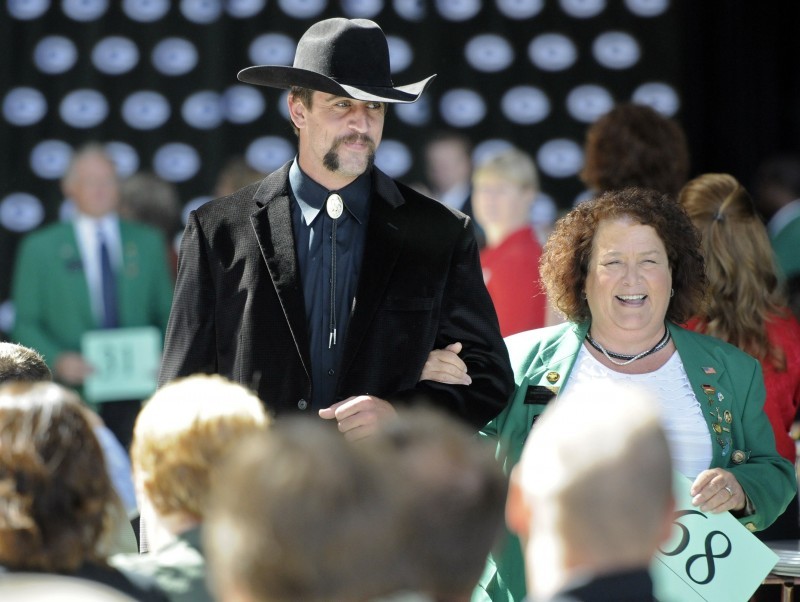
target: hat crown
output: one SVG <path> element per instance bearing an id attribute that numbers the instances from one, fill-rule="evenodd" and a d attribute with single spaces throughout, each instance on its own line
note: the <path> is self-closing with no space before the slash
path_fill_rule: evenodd
<path id="1" fill-rule="evenodd" d="M 375 22 L 365 19 L 356 19 L 332 18 L 313 24 L 299 40 L 293 65 L 296 68 L 311 71 L 328 77 L 341 84 L 359 86 L 392 87 L 388 43 L 382 30 Z"/>

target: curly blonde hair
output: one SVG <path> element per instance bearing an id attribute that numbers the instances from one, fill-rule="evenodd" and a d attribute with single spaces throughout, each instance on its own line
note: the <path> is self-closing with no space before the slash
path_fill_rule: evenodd
<path id="1" fill-rule="evenodd" d="M 544 248 L 540 263 L 540 274 L 549 298 L 568 319 L 575 322 L 586 321 L 591 317 L 587 300 L 583 295 L 594 238 L 600 223 L 605 220 L 628 218 L 640 224 L 653 227 L 664 244 L 672 274 L 673 295 L 665 318 L 680 324 L 695 314 L 705 293 L 706 281 L 703 258 L 697 233 L 685 211 L 669 196 L 652 190 L 637 188 L 627 188 L 607 192 L 595 198 L 579 204 L 558 221 Z"/>
<path id="2" fill-rule="evenodd" d="M 768 235 L 749 193 L 732 175 L 709 173 L 691 180 L 680 192 L 679 200 L 701 234 L 707 272 L 710 284 L 698 315 L 703 331 L 728 342 L 761 360 L 768 360 L 777 371 L 786 370 L 785 356 L 781 348 L 770 342 L 765 325 L 772 316 L 787 314 L 787 302 L 779 283 L 776 266 Z"/>

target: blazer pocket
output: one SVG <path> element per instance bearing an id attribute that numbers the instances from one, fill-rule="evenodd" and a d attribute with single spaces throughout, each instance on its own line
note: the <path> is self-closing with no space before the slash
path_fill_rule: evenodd
<path id="1" fill-rule="evenodd" d="M 429 297 L 386 297 L 381 306 L 381 310 L 386 311 L 430 311 L 434 305 L 434 299 Z"/>

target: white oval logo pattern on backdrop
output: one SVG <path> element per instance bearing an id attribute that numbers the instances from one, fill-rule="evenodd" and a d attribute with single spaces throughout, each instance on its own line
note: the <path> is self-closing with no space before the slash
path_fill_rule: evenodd
<path id="1" fill-rule="evenodd" d="M 284 34 L 276 33 L 261 34 L 253 40 L 250 45 L 248 55 L 251 61 L 255 65 L 292 65 L 295 53 L 296 43 L 292 38 Z"/>
<path id="2" fill-rule="evenodd" d="M 37 44 L 35 48 L 33 57 L 35 66 L 42 72 L 48 74 L 59 74 L 69 70 L 73 67 L 77 60 L 78 54 L 74 42 L 63 36 L 52 35 L 41 39 Z"/>
<path id="3" fill-rule="evenodd" d="M 10 90 L 5 97 L 2 108 L 4 117 L 11 125 L 24 126 L 32 125 L 39 122 L 44 117 L 47 112 L 48 106 L 45 97 L 40 91 L 33 88 L 25 87 L 21 87 Z"/>
<path id="4" fill-rule="evenodd" d="M 184 102 L 182 106 L 181 113 L 183 118 L 186 123 L 198 129 L 211 129 L 220 125 L 224 119 L 224 115 L 221 97 L 219 94 L 213 91 L 199 91 L 189 96 Z"/>
<path id="5" fill-rule="evenodd" d="M 186 181 L 195 175 L 200 168 L 201 162 L 198 150 L 184 143 L 168 143 L 159 148 L 156 152 L 153 159 L 153 166 L 156 173 L 166 181 L 175 183 Z"/>
<path id="6" fill-rule="evenodd" d="M 411 167 L 413 160 L 411 153 L 407 145 L 399 141 L 389 139 L 382 141 L 376 152 L 375 163 L 379 168 L 391 177 L 395 178 L 399 178 L 405 175 Z"/>
<path id="7" fill-rule="evenodd" d="M 531 61 L 535 66 L 544 71 L 562 71 L 572 66 L 578 58 L 577 48 L 571 39 L 561 34 L 547 33 L 538 36 L 533 39 L 528 48 L 528 54 Z"/>
<path id="8" fill-rule="evenodd" d="M 198 53 L 196 47 L 190 41 L 180 38 L 167 38 L 158 43 L 154 48 L 152 54 L 152 61 L 155 68 L 164 75 L 173 76 L 179 76 L 187 73 L 194 69 L 198 61 Z"/>
<path id="9" fill-rule="evenodd" d="M 30 194 L 21 192 L 16 192 L 8 195 L 0 201 L 0 224 L 7 229 L 14 232 L 26 232 L 31 230 L 40 225 L 44 218 L 44 209 L 40 200 Z"/>
<path id="10" fill-rule="evenodd" d="M 282 11 L 291 17 L 302 19 L 307 19 L 315 17 L 323 11 L 327 4 L 327 0 L 278 0 L 278 4 Z"/>
<path id="11" fill-rule="evenodd" d="M 341 8 L 344 15 L 349 18 L 362 18 L 373 19 L 383 10 L 384 6 L 383 0 L 341 0 Z"/>
<path id="12" fill-rule="evenodd" d="M 8 0 L 7 7 L 10 15 L 14 18 L 21 20 L 32 20 L 40 17 L 49 9 L 50 5 L 49 0 Z"/>
<path id="13" fill-rule="evenodd" d="M 64 141 L 58 140 L 45 140 L 38 143 L 31 151 L 29 160 L 32 171 L 39 177 L 48 180 L 60 179 L 64 174 L 70 163 L 73 151 L 72 147 Z"/>
<path id="14" fill-rule="evenodd" d="M 136 21 L 145 23 L 157 21 L 165 16 L 171 5 L 171 0 L 123 0 L 122 4 L 122 8 L 125 13 L 130 18 Z"/>
<path id="15" fill-rule="evenodd" d="M 625 4 L 630 11 L 637 16 L 649 18 L 658 16 L 664 13 L 669 8 L 670 0 L 625 0 Z"/>
<path id="16" fill-rule="evenodd" d="M 678 94 L 675 89 L 667 84 L 658 82 L 651 82 L 640 85 L 633 93 L 632 100 L 636 103 L 647 105 L 667 117 L 671 117 L 675 115 L 680 107 L 680 102 Z"/>
<path id="17" fill-rule="evenodd" d="M 62 0 L 61 6 L 64 13 L 70 18 L 76 21 L 85 22 L 97 20 L 105 14 L 108 8 L 107 0 Z"/>
<path id="18" fill-rule="evenodd" d="M 631 67 L 637 63 L 641 54 L 639 45 L 631 35 L 624 32 L 607 32 L 597 37 L 592 47 L 595 59 L 602 65 L 610 69 L 626 69 Z"/>
<path id="19" fill-rule="evenodd" d="M 477 15 L 481 8 L 481 0 L 436 0 L 436 7 L 441 16 L 447 20 L 459 22 L 468 20 Z"/>
<path id="20" fill-rule="evenodd" d="M 537 164 L 542 172 L 554 178 L 563 178 L 576 175 L 583 165 L 583 152 L 580 145 L 570 139 L 554 139 L 542 145 L 537 154 Z"/>
<path id="21" fill-rule="evenodd" d="M 266 0 L 227 0 L 225 3 L 225 9 L 228 15 L 234 18 L 238 18 L 242 19 L 255 16 L 263 10 L 266 5 Z"/>
<path id="22" fill-rule="evenodd" d="M 440 98 L 440 113 L 443 119 L 449 124 L 454 127 L 468 127 L 473 126 L 482 121 L 486 114 L 486 104 L 481 95 L 474 91 L 466 89 L 455 89 L 447 92 Z"/>
<path id="23" fill-rule="evenodd" d="M 109 111 L 108 102 L 103 94 L 95 90 L 81 89 L 72 92 L 66 95 L 60 104 L 59 113 L 63 121 L 75 128 L 90 128 L 98 125 L 106 119 Z"/>
<path id="24" fill-rule="evenodd" d="M 496 0 L 498 10 L 507 17 L 512 19 L 521 20 L 528 19 L 539 14 L 544 6 L 544 0 Z"/>
<path id="25" fill-rule="evenodd" d="M 109 75 L 118 75 L 126 73 L 135 67 L 139 60 L 139 51 L 137 45 L 130 40 L 126 38 L 118 36 L 112 36 L 104 39 L 97 43 L 92 52 L 92 62 L 99 71 Z"/>
<path id="26" fill-rule="evenodd" d="M 223 11 L 221 0 L 181 0 L 180 5 L 181 12 L 187 20 L 197 24 L 209 24 L 214 22 L 219 19 Z"/>
<path id="27" fill-rule="evenodd" d="M 501 36 L 492 34 L 484 34 L 473 37 L 467 44 L 465 50 L 466 59 L 473 68 L 485 72 L 497 72 L 508 68 L 514 60 L 514 51 L 507 39 Z"/>
<path id="28" fill-rule="evenodd" d="M 585 123 L 592 123 L 600 117 L 612 109 L 614 105 L 614 100 L 610 93 L 603 87 L 596 85 L 587 84 L 575 88 L 568 94 L 566 103 L 568 111 L 572 117 L 578 121 Z"/>
<path id="29" fill-rule="evenodd" d="M 398 15 L 404 19 L 411 21 L 418 22 L 424 20 L 427 15 L 426 2 L 421 0 L 393 0 L 393 8 Z"/>
<path id="30" fill-rule="evenodd" d="M 114 163 L 117 175 L 121 178 L 125 178 L 134 174 L 138 171 L 140 163 L 139 157 L 137 151 L 130 145 L 124 142 L 118 141 L 113 141 L 105 144 L 105 149 Z"/>
<path id="31" fill-rule="evenodd" d="M 550 114 L 551 106 L 547 96 L 541 89 L 531 86 L 518 86 L 506 91 L 501 100 L 501 108 L 506 118 L 513 122 L 522 125 L 530 125 L 541 122 Z"/>
<path id="32" fill-rule="evenodd" d="M 560 0 L 560 4 L 563 11 L 570 16 L 582 19 L 590 18 L 598 15 L 605 9 L 606 5 L 605 0 Z"/>
<path id="33" fill-rule="evenodd" d="M 153 91 L 139 91 L 128 96 L 122 104 L 122 117 L 129 126 L 135 129 L 148 130 L 157 128 L 164 124 L 170 116 L 171 110 L 168 100 L 160 93 Z"/>
<path id="34" fill-rule="evenodd" d="M 410 44 L 405 40 L 396 36 L 387 36 L 387 40 L 389 48 L 390 60 L 390 69 L 392 73 L 402 72 L 410 66 L 414 58 L 413 50 Z"/>
<path id="35" fill-rule="evenodd" d="M 284 138 L 275 136 L 265 136 L 255 140 L 248 146 L 245 156 L 247 163 L 251 165 L 254 169 L 266 174 L 280 167 L 295 155 L 296 149 L 294 145 Z"/>
<path id="36" fill-rule="evenodd" d="M 260 90 L 252 86 L 238 85 L 233 85 L 224 92 L 222 98 L 222 104 L 225 117 L 230 122 L 236 124 L 241 124 L 253 122 L 261 116 L 266 109 L 266 102 L 263 95 Z"/>

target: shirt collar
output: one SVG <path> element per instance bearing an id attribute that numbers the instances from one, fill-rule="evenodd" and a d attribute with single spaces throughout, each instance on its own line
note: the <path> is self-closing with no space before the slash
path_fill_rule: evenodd
<path id="1" fill-rule="evenodd" d="M 359 224 L 363 224 L 367 219 L 372 178 L 370 169 L 343 188 L 336 191 L 330 191 L 323 187 L 302 171 L 296 158 L 289 169 L 289 180 L 292 191 L 304 218 L 305 223 L 310 225 L 320 212 L 330 192 L 336 192 L 340 194 L 343 200 L 345 207 Z"/>

